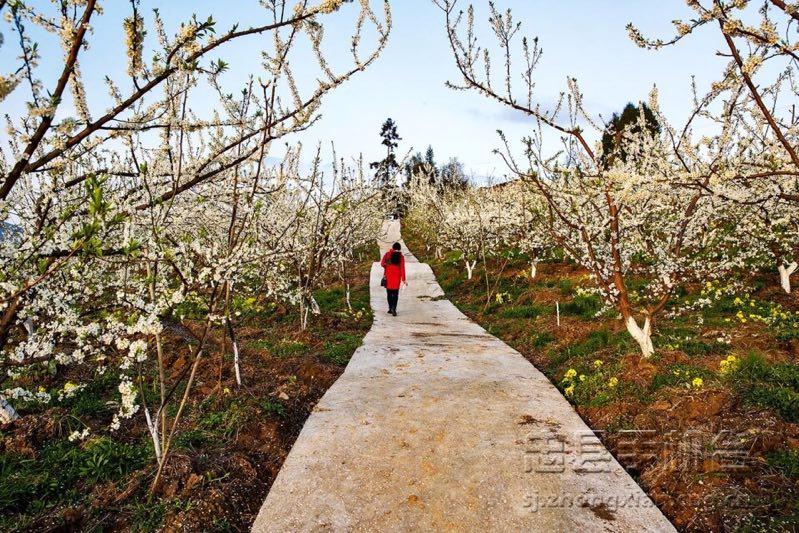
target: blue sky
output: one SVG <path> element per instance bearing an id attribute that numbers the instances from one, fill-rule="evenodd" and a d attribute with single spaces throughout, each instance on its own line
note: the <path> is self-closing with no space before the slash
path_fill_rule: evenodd
<path id="1" fill-rule="evenodd" d="M 321 123 L 306 137 L 310 139 L 335 139 L 340 151 L 348 153 L 363 152 L 376 158 L 380 151 L 377 135 L 381 121 L 390 115 L 397 123 L 403 140 L 401 148 L 433 146 L 440 161 L 454 155 L 476 174 L 502 176 L 504 166 L 491 151 L 499 145 L 496 129 L 502 129 L 514 140 L 529 133 L 529 119 L 475 93 L 454 91 L 443 86 L 445 80 L 459 81 L 446 38 L 442 13 L 426 0 L 394 1 L 394 32 L 386 52 L 377 64 L 350 84 L 326 99 Z M 638 49 L 627 37 L 626 23 L 633 22 L 649 35 L 671 36 L 671 20 L 689 15 L 683 0 L 497 0 L 498 8 L 511 7 L 517 20 L 524 21 L 524 34 L 538 37 L 545 52 L 538 73 L 538 94 L 541 102 L 552 102 L 566 86 L 567 75 L 577 77 L 590 110 L 608 116 L 631 100 L 646 99 L 653 84 L 658 84 L 663 110 L 679 124 L 689 112 L 691 74 L 696 74 L 700 86 L 709 84 L 720 71 L 721 63 L 713 55 L 719 44 L 715 32 L 704 31 L 676 47 L 655 52 Z M 478 8 L 477 24 L 486 27 L 487 11 Z"/>
<path id="2" fill-rule="evenodd" d="M 445 34 L 443 15 L 429 0 L 393 0 L 394 29 L 385 53 L 370 69 L 325 98 L 320 123 L 299 138 L 307 145 L 334 140 L 340 157 L 363 154 L 368 162 L 382 156 L 378 133 L 382 122 L 390 116 L 399 124 L 402 154 L 412 147 L 421 151 L 432 144 L 439 162 L 457 156 L 474 175 L 502 177 L 504 166 L 491 151 L 499 145 L 496 129 L 502 129 L 514 140 L 530 132 L 530 120 L 474 93 L 455 92 L 443 86 L 446 80 L 459 81 Z M 566 76 L 575 76 L 581 84 L 589 110 L 607 117 L 630 101 L 645 99 L 653 83 L 658 85 L 663 111 L 678 125 L 689 111 L 691 74 L 695 74 L 701 89 L 719 74 L 722 63 L 713 55 L 719 47 L 717 32 L 703 31 L 676 47 L 655 52 L 638 49 L 628 38 L 624 25 L 633 21 L 646 35 L 671 36 L 671 20 L 690 16 L 683 0 L 496 0 L 499 9 L 512 8 L 516 19 L 524 22 L 523 34 L 538 37 L 545 52 L 537 76 L 537 93 L 541 102 L 552 102 L 566 86 Z M 100 80 L 106 74 L 124 80 L 124 60 L 119 20 L 127 13 L 127 1 L 105 2 L 106 15 L 96 27 L 92 47 L 83 62 L 91 102 L 106 102 L 106 91 Z M 143 12 L 159 4 L 170 32 L 193 13 L 203 18 L 213 14 L 222 31 L 238 19 L 246 25 L 264 22 L 264 12 L 254 0 L 172 0 L 158 3 L 142 0 Z M 261 69 L 258 38 L 229 46 L 222 55 L 233 64 L 225 80 L 230 92 L 237 92 L 250 72 L 257 75 Z M 327 36 L 332 64 L 347 65 L 350 29 L 357 15 L 357 3 L 346 5 L 330 19 Z M 13 40 L 4 26 L 7 40 L 0 52 L 0 67 L 5 72 L 13 63 Z M 316 71 L 308 57 L 301 56 L 294 64 L 299 79 L 310 80 Z M 28 94 L 15 94 L 0 105 L 0 112 L 13 114 Z M 477 25 L 486 28 L 486 1 L 477 2 Z M 43 62 L 43 71 L 56 75 L 59 62 Z M 60 58 L 60 50 L 50 57 Z"/>

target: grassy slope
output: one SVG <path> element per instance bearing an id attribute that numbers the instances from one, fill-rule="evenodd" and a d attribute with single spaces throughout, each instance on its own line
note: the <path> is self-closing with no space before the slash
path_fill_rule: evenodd
<path id="1" fill-rule="evenodd" d="M 766 530 L 799 528 L 799 360 L 799 299 L 780 292 L 771 276 L 750 280 L 757 290 L 748 296 L 722 284 L 694 288 L 675 299 L 670 308 L 707 305 L 658 322 L 655 340 L 657 354 L 644 361 L 637 354 L 637 347 L 614 312 L 604 312 L 597 296 L 581 294 L 590 284 L 586 274 L 574 266 L 560 261 L 540 264 L 536 278 L 530 280 L 528 259 L 522 256 L 489 264 L 492 293 L 488 299 L 483 267 L 476 269 L 474 279 L 466 280 L 465 270 L 455 255 L 439 260 L 423 256 L 424 245 L 412 234 L 408 244 L 433 268 L 446 294 L 462 311 L 523 354 L 558 386 L 619 460 L 633 474 L 670 519 L 683 530 Z M 732 355 L 737 359 L 723 372 L 720 367 Z M 556 325 L 556 301 L 561 309 L 561 326 Z M 741 451 L 744 458 L 733 458 L 731 453 Z"/>
<path id="2" fill-rule="evenodd" d="M 352 312 L 346 308 L 343 286 L 337 281 L 315 295 L 323 314 L 313 318 L 307 331 L 299 332 L 297 310 L 254 300 L 238 302 L 242 321 L 237 333 L 242 349 L 242 390 L 236 390 L 229 349 L 209 356 L 202 365 L 188 413 L 181 427 L 160 494 L 148 503 L 146 490 L 154 474 L 152 449 L 140 412 L 110 436 L 106 429 L 115 407 L 105 403 L 115 397 L 116 376 L 111 374 L 70 399 L 42 408 L 21 409 L 22 419 L 0 429 L 0 531 L 61 529 L 150 531 L 164 528 L 188 531 L 248 531 L 265 495 L 313 406 L 340 374 L 372 323 L 367 277 L 375 251 L 369 249 L 353 273 Z M 187 344 L 173 335 L 167 355 L 173 378 L 186 364 Z M 95 435 L 78 444 L 66 440 L 73 429 L 82 429 L 77 420 L 88 421 Z M 214 341 L 219 345 L 222 341 L 217 331 Z M 65 379 L 51 382 L 54 389 Z"/>

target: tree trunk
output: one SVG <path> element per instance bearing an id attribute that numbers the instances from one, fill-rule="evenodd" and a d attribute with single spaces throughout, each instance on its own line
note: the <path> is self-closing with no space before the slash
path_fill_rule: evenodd
<path id="1" fill-rule="evenodd" d="M 305 304 L 304 299 L 301 299 L 299 308 L 300 309 L 301 331 L 305 331 L 307 327 L 308 319 L 308 310 Z"/>
<path id="2" fill-rule="evenodd" d="M 148 408 L 145 406 L 144 410 L 146 422 L 154 447 L 154 452 L 158 463 L 160 464 L 162 458 L 159 427 L 159 420 L 157 416 L 153 419 Z"/>
<path id="3" fill-rule="evenodd" d="M 465 264 L 467 271 L 467 280 L 471 280 L 473 276 L 473 271 L 477 263 L 477 260 L 469 262 L 471 261 L 465 260 Z"/>
<path id="4" fill-rule="evenodd" d="M 651 338 L 651 321 L 650 317 L 645 317 L 643 328 L 639 327 L 634 317 L 630 316 L 626 320 L 626 326 L 628 331 L 639 345 L 643 356 L 647 358 L 654 354 L 654 350 Z"/>
<path id="5" fill-rule="evenodd" d="M 535 279 L 535 278 L 537 274 L 537 260 L 536 262 L 535 260 L 531 262 L 531 272 L 530 270 L 531 279 Z"/>
<path id="6" fill-rule="evenodd" d="M 786 293 L 791 294 L 791 287 L 790 276 L 799 268 L 799 264 L 795 261 L 787 265 L 783 264 L 778 265 L 778 269 L 780 277 L 780 282 L 781 286 Z"/>
<path id="7" fill-rule="evenodd" d="M 233 340 L 232 343 L 234 359 L 234 368 L 237 386 L 241 387 L 242 383 L 240 369 L 240 361 L 239 352 L 236 340 Z"/>

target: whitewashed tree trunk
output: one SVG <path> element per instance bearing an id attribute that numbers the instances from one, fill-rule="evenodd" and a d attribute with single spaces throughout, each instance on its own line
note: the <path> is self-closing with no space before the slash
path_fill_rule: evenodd
<path id="1" fill-rule="evenodd" d="M 227 326 L 228 326 L 232 344 L 234 359 L 234 370 L 237 386 L 240 387 L 242 383 L 240 369 L 240 359 L 236 336 L 235 333 L 230 315 L 230 310 L 228 306 Z M 233 282 L 230 282 L 229 291 L 232 292 L 233 288 Z"/>
<path id="2" fill-rule="evenodd" d="M 778 269 L 780 277 L 780 282 L 781 286 L 786 293 L 791 294 L 791 287 L 790 276 L 799 268 L 799 264 L 794 261 L 787 265 L 781 264 L 778 265 Z"/>
<path id="3" fill-rule="evenodd" d="M 466 259 L 465 264 L 467 271 L 467 280 L 471 280 L 473 276 L 473 271 L 477 263 L 477 260 L 471 261 L 471 262 L 467 260 Z"/>
<path id="4" fill-rule="evenodd" d="M 531 262 L 531 269 L 530 271 L 531 279 L 535 278 L 537 274 L 537 260 L 535 260 Z"/>
<path id="5" fill-rule="evenodd" d="M 653 344 L 651 338 L 651 321 L 649 317 L 645 317 L 643 328 L 640 328 L 633 316 L 629 316 L 626 321 L 626 326 L 628 331 L 631 335 L 638 343 L 644 357 L 649 357 L 654 354 Z"/>
<path id="6" fill-rule="evenodd" d="M 147 426 L 153 442 L 155 455 L 158 463 L 162 462 L 161 461 L 162 454 L 160 442 L 159 424 L 158 415 L 154 421 L 150 414 L 149 409 L 145 407 L 144 412 Z"/>
<path id="7" fill-rule="evenodd" d="M 303 331 L 307 328 L 308 316 L 308 309 L 305 303 L 305 299 L 300 297 L 299 311 L 300 309 L 301 330 Z"/>
<path id="8" fill-rule="evenodd" d="M 350 289 L 350 285 L 348 282 L 346 285 L 346 293 L 345 291 L 346 299 L 346 303 L 349 311 L 352 312 L 351 299 L 350 297 L 351 293 Z"/>
<path id="9" fill-rule="evenodd" d="M 234 366 L 236 381 L 237 385 L 240 387 L 242 383 L 240 371 L 240 361 L 239 352 L 236 339 L 232 343 L 233 348 L 234 362 Z"/>
<path id="10" fill-rule="evenodd" d="M 0 423 L 8 423 L 19 418 L 19 416 L 12 406 L 6 401 L 7 400 L 0 395 Z"/>
<path id="11" fill-rule="evenodd" d="M 322 312 L 313 295 L 309 296 L 300 298 L 301 331 L 307 329 L 309 314 L 318 315 Z"/>

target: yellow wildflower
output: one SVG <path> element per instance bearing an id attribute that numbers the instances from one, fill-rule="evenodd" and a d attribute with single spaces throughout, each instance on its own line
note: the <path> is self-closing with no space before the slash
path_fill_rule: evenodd
<path id="1" fill-rule="evenodd" d="M 720 362 L 720 374 L 725 375 L 733 371 L 737 368 L 738 363 L 737 356 L 731 355 L 725 359 Z"/>

